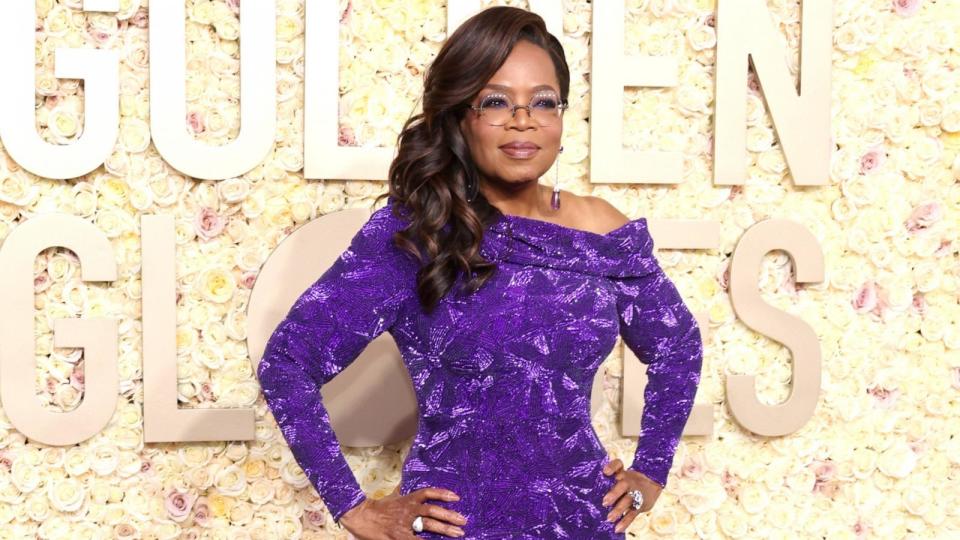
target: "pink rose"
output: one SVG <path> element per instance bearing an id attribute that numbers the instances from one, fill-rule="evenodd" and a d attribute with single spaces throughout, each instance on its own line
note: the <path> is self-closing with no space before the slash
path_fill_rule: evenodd
<path id="1" fill-rule="evenodd" d="M 811 466 L 815 476 L 815 484 L 813 490 L 814 493 L 819 493 L 826 496 L 833 496 L 839 488 L 839 483 L 835 481 L 837 471 L 837 467 L 832 461 L 826 460 L 816 460 Z"/>
<path id="2" fill-rule="evenodd" d="M 223 217 L 217 214 L 212 208 L 206 207 L 202 207 L 200 211 L 196 216 L 194 222 L 195 229 L 199 237 L 206 241 L 216 237 L 224 230 L 227 220 Z"/>
<path id="3" fill-rule="evenodd" d="M 226 3 L 230 10 L 235 14 L 239 14 L 240 8 L 239 3 L 240 5 L 240 0 L 227 0 Z"/>
<path id="4" fill-rule="evenodd" d="M 720 270 L 719 268 L 718 274 L 716 278 L 720 286 L 724 291 L 728 290 L 730 275 L 730 265 L 728 260 Z"/>
<path id="5" fill-rule="evenodd" d="M 41 292 L 49 288 L 52 282 L 47 271 L 44 270 L 34 277 L 34 292 L 37 293 Z"/>
<path id="6" fill-rule="evenodd" d="M 934 257 L 942 257 L 952 253 L 953 251 L 951 248 L 952 242 L 946 239 L 942 239 L 940 245 L 934 253 Z"/>
<path id="7" fill-rule="evenodd" d="M 148 26 L 148 21 L 149 17 L 147 8 L 141 7 L 130 19 L 130 23 L 139 28 L 144 29 Z"/>
<path id="8" fill-rule="evenodd" d="M 183 493 L 177 490 L 172 490 L 166 494 L 165 506 L 168 516 L 173 520 L 177 522 L 182 522 L 186 520 L 190 513 L 191 508 L 196 500 L 196 496 L 188 493 Z"/>
<path id="9" fill-rule="evenodd" d="M 102 45 L 108 44 L 112 39 L 113 35 L 107 33 L 99 30 L 90 31 L 90 35 L 97 44 Z"/>
<path id="10" fill-rule="evenodd" d="M 889 409 L 895 404 L 900 391 L 898 390 L 890 390 L 877 386 L 872 388 L 868 389 L 868 393 L 874 397 L 879 408 L 884 409 Z"/>
<path id="11" fill-rule="evenodd" d="M 721 484 L 730 497 L 736 497 L 739 491 L 740 483 L 739 479 L 727 470 L 724 470 L 721 476 Z"/>
<path id="12" fill-rule="evenodd" d="M 861 518 L 854 524 L 853 531 L 858 539 L 867 538 L 868 533 L 871 528 L 865 524 Z"/>
<path id="13" fill-rule="evenodd" d="M 252 289 L 256 280 L 258 273 L 254 271 L 246 271 L 242 276 L 240 282 L 240 286 L 247 289 Z"/>
<path id="14" fill-rule="evenodd" d="M 920 9 L 922 0 L 892 0 L 893 8 L 896 13 L 901 16 L 912 16 Z"/>
<path id="15" fill-rule="evenodd" d="M 211 512 L 208 503 L 208 499 L 205 497 L 200 497 L 196 502 L 194 509 L 194 522 L 201 526 L 206 527 L 210 522 L 210 518 Z"/>
<path id="16" fill-rule="evenodd" d="M 74 367 L 71 373 L 70 378 L 70 385 L 78 391 L 82 392 L 84 388 L 84 384 L 85 376 L 83 367 L 79 361 Z"/>
<path id="17" fill-rule="evenodd" d="M 323 526 L 325 522 L 325 517 L 323 512 L 315 510 L 305 510 L 304 514 L 308 523 L 314 527 L 319 528 Z"/>
<path id="18" fill-rule="evenodd" d="M 702 478 L 706 470 L 706 468 L 703 462 L 702 456 L 698 454 L 690 454 L 685 457 L 681 469 L 681 475 L 684 477 L 694 479 L 698 479 Z"/>
<path id="19" fill-rule="evenodd" d="M 198 134 L 203 133 L 205 129 L 205 125 L 203 117 L 201 112 L 197 111 L 192 111 L 187 114 L 187 123 L 189 127 L 193 133 Z"/>
<path id="20" fill-rule="evenodd" d="M 113 538 L 119 540 L 132 539 L 140 537 L 140 532 L 133 526 L 128 523 L 119 523 L 113 527 Z"/>
<path id="21" fill-rule="evenodd" d="M 339 138 L 338 142 L 340 146 L 356 146 L 355 136 L 353 130 L 348 126 L 341 126 L 339 129 Z"/>
<path id="22" fill-rule="evenodd" d="M 936 201 L 930 201 L 917 206 L 906 221 L 905 226 L 909 232 L 914 233 L 919 230 L 928 228 L 940 220 L 943 215 L 942 206 Z"/>
<path id="23" fill-rule="evenodd" d="M 761 87 L 760 82 L 758 76 L 755 72 L 751 66 L 748 71 L 748 82 L 747 80 L 748 89 L 753 93 L 759 95 L 761 92 Z"/>
<path id="24" fill-rule="evenodd" d="M 209 381 L 207 381 L 201 384 L 200 393 L 203 401 L 208 402 L 212 402 L 216 400 L 216 397 L 213 391 L 213 387 Z"/>
<path id="25" fill-rule="evenodd" d="M 864 313 L 872 311 L 877 305 L 878 299 L 878 289 L 876 283 L 872 281 L 868 281 L 862 285 L 860 289 L 856 293 L 851 303 L 854 310 L 859 313 Z"/>
<path id="26" fill-rule="evenodd" d="M 875 170 L 884 163 L 886 155 L 880 148 L 873 148 L 865 153 L 860 160 L 860 170 L 861 174 L 867 174 Z"/>

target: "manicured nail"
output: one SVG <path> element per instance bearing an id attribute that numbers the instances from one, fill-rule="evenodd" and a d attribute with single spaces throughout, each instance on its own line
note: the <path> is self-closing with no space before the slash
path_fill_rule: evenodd
<path id="1" fill-rule="evenodd" d="M 454 533 L 456 536 L 461 537 L 465 534 L 463 530 L 458 528 L 455 528 Z"/>
<path id="2" fill-rule="evenodd" d="M 460 498 L 457 494 L 450 492 L 452 493 L 448 493 L 448 498 L 452 500 L 459 500 Z"/>

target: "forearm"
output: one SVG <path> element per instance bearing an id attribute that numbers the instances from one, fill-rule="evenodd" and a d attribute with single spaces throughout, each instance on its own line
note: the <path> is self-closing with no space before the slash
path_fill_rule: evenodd
<path id="1" fill-rule="evenodd" d="M 365 496 L 340 449 L 339 442 L 331 426 L 328 413 L 322 402 L 319 384 L 308 374 L 292 352 L 297 344 L 291 340 L 291 329 L 282 322 L 270 340 L 258 367 L 258 376 L 269 407 L 298 464 L 325 503 L 333 518 L 338 521 L 342 514 L 363 500 Z"/>
<path id="2" fill-rule="evenodd" d="M 641 430 L 631 469 L 641 472 L 659 484 L 665 486 L 678 444 L 692 409 L 700 378 L 702 359 L 702 346 L 699 328 L 694 324 L 687 323 L 681 336 L 665 342 L 665 352 L 649 365 L 647 372 L 648 381 L 644 391 L 644 408 L 641 421 Z"/>

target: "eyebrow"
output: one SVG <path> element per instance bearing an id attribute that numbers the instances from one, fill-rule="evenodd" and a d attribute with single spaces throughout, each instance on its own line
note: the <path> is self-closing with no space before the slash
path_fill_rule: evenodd
<path id="1" fill-rule="evenodd" d="M 493 88 L 507 91 L 511 91 L 511 87 L 509 86 L 499 84 L 489 83 L 483 88 Z M 546 84 L 542 84 L 533 87 L 533 90 L 548 89 L 557 92 L 551 85 Z"/>

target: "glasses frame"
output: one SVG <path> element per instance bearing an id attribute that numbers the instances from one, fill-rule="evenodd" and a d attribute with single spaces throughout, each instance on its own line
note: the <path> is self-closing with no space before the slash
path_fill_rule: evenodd
<path id="1" fill-rule="evenodd" d="M 501 124 L 495 124 L 488 122 L 489 125 L 499 127 L 506 125 L 511 120 L 515 119 L 517 110 L 521 108 L 526 109 L 528 117 L 535 120 L 530 105 L 536 98 L 542 94 L 552 95 L 557 97 L 558 103 L 557 108 L 559 112 L 557 118 L 561 118 L 564 110 L 568 109 L 569 105 L 568 100 L 559 98 L 554 92 L 537 92 L 526 105 L 515 104 L 512 106 L 510 119 Z M 483 105 L 470 105 L 471 109 L 477 112 L 479 117 L 483 117 Z M 503 96 L 509 101 L 513 101 L 509 96 L 501 92 L 489 94 L 483 97 L 485 99 L 491 96 Z M 538 119 L 537 122 L 541 127 L 550 127 L 541 123 Z"/>

